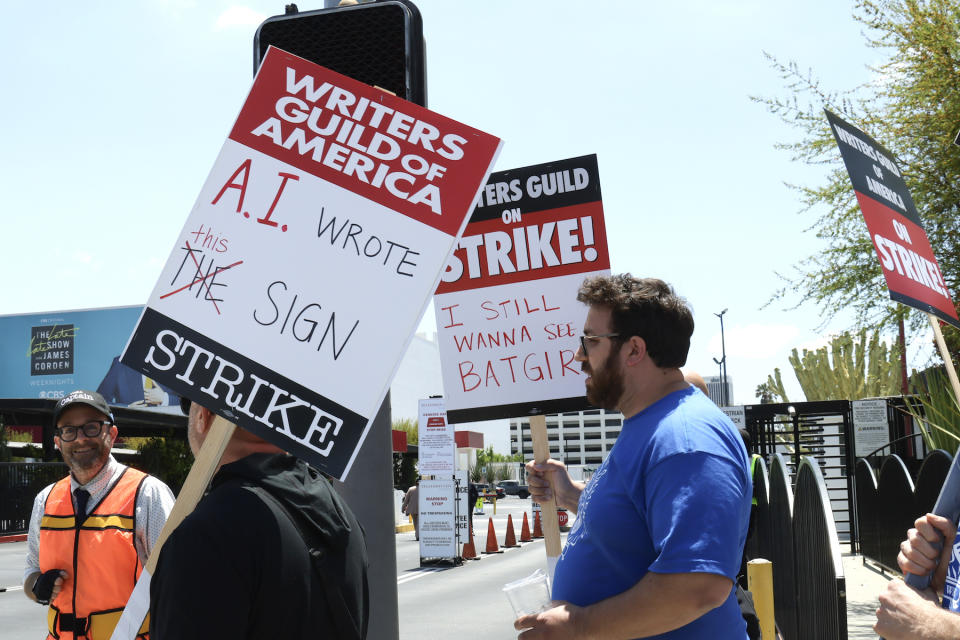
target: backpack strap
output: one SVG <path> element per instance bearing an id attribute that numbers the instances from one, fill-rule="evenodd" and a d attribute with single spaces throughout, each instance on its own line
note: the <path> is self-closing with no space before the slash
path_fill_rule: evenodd
<path id="1" fill-rule="evenodd" d="M 295 528 L 307 549 L 310 556 L 313 569 L 320 578 L 320 584 L 337 632 L 336 637 L 346 640 L 366 640 L 366 625 L 369 603 L 369 588 L 365 576 L 363 582 L 363 607 L 362 618 L 359 622 L 355 620 L 339 586 L 340 582 L 339 578 L 330 574 L 327 564 L 327 548 L 312 543 L 297 520 L 283 503 L 267 490 L 259 485 L 245 483 L 242 486 L 256 494 L 269 506 L 282 513 Z"/>

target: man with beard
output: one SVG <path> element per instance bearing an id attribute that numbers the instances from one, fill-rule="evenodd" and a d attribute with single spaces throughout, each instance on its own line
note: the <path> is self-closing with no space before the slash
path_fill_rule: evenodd
<path id="1" fill-rule="evenodd" d="M 325 477 L 305 463 L 238 426 L 225 447 L 208 493 L 166 540 L 150 585 L 151 633 L 152 640 L 182 640 L 219 638 L 274 639 L 326 638 L 340 640 L 358 640 L 366 637 L 369 612 L 366 542 L 359 522 Z M 196 456 L 217 418 L 209 409 L 188 401 L 181 405 L 188 411 L 188 440 Z"/>
<path id="2" fill-rule="evenodd" d="M 108 405 L 98 392 L 77 390 L 58 401 L 54 411 L 55 443 L 70 471 L 69 476 L 43 489 L 35 499 L 29 527 L 24 593 L 38 603 L 51 606 L 48 616 L 49 638 L 68 640 L 81 637 L 109 638 L 174 504 L 174 495 L 163 482 L 142 472 L 118 463 L 110 452 L 119 432 Z M 147 631 L 146 621 L 141 631 Z"/>
<path id="3" fill-rule="evenodd" d="M 653 279 L 639 279 L 626 275 L 589 277 L 579 289 L 578 300 L 590 306 L 576 357 L 586 375 L 587 399 L 595 406 L 622 412 L 625 421 L 614 447 L 586 485 L 573 480 L 559 461 L 527 465 L 529 489 L 538 503 L 555 497 L 557 504 L 579 514 L 555 569 L 552 594 L 554 608 L 515 620 L 524 640 L 564 638 L 625 638 L 744 639 L 748 636 L 733 589 L 747 532 L 752 490 L 745 447 L 734 425 L 709 399 L 686 382 L 679 368 L 685 363 L 694 326 L 691 310 L 664 281 Z"/>

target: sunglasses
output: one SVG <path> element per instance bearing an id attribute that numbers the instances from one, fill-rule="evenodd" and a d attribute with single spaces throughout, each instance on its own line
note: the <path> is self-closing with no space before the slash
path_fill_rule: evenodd
<path id="1" fill-rule="evenodd" d="M 588 355 L 587 340 L 597 340 L 603 338 L 607 338 L 618 337 L 621 335 L 618 333 L 607 333 L 609 334 L 593 335 L 584 334 L 580 336 L 581 349 L 582 348 L 585 355 Z"/>

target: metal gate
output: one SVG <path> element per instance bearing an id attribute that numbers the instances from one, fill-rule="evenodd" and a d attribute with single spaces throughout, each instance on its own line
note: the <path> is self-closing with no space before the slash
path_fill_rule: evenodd
<path id="1" fill-rule="evenodd" d="M 748 405 L 744 409 L 746 427 L 751 437 L 752 452 L 760 454 L 769 464 L 775 454 L 781 454 L 789 467 L 791 485 L 795 485 L 797 472 L 803 455 L 816 459 L 825 482 L 839 539 L 850 542 L 854 549 L 858 538 L 855 519 L 851 517 L 854 503 L 854 454 L 851 403 L 846 400 L 825 401 Z"/>

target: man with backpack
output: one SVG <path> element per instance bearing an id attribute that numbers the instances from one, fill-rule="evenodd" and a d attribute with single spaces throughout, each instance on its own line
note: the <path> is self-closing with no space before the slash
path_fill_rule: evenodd
<path id="1" fill-rule="evenodd" d="M 151 636 L 153 640 L 227 637 L 285 639 L 325 637 L 350 640 L 366 638 L 369 604 L 366 543 L 359 522 L 325 477 L 310 466 L 239 427 L 227 445 L 209 492 L 171 535 L 163 547 L 151 583 Z M 211 411 L 194 403 L 189 407 L 188 438 L 195 456 L 216 418 Z"/>

